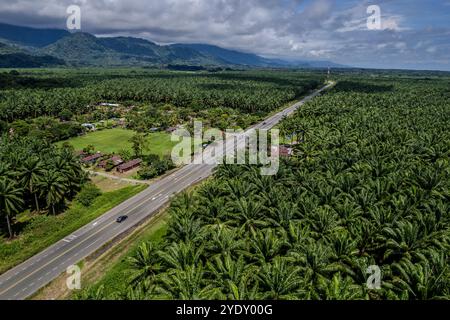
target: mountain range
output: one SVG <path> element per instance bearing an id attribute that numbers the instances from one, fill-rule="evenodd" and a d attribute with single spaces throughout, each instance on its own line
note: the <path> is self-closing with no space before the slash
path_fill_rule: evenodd
<path id="1" fill-rule="evenodd" d="M 328 61 L 286 61 L 279 59 L 269 59 L 254 54 L 231 50 L 207 44 L 182 44 L 160 45 L 144 39 L 129 37 L 98 37 L 88 33 L 80 32 L 71 33 L 65 30 L 55 29 L 39 29 L 0 23 L 0 67 L 41 67 L 64 66 L 155 66 L 162 67 L 170 65 L 175 65 L 237 67 L 295 68 L 331 68 L 345 67 Z"/>

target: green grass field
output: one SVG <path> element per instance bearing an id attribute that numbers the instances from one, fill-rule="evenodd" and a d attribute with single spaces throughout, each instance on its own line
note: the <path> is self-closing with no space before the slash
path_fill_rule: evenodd
<path id="1" fill-rule="evenodd" d="M 59 142 L 58 145 L 61 145 L 67 142 L 73 146 L 77 150 L 81 150 L 89 145 L 93 145 L 96 151 L 99 151 L 103 153 L 117 153 L 123 149 L 132 151 L 130 139 L 135 133 L 134 131 L 124 129 L 116 128 L 114 129 L 107 129 L 100 131 L 92 132 L 80 137 L 76 137 L 65 141 Z M 144 153 L 147 154 L 156 154 L 160 156 L 169 155 L 176 142 L 171 142 L 170 138 L 170 134 L 162 132 L 148 134 L 149 150 Z"/>

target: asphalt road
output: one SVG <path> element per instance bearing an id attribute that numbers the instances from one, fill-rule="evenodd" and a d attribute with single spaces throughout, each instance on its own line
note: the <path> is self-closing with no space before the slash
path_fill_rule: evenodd
<path id="1" fill-rule="evenodd" d="M 154 183 L 141 193 L 127 200 L 82 228 L 0 276 L 0 300 L 18 300 L 25 299 L 66 271 L 68 267 L 77 263 L 84 258 L 95 252 L 113 239 L 154 214 L 169 201 L 172 196 L 210 176 L 214 170 L 215 165 L 199 164 L 189 164 L 170 175 Z M 297 103 L 270 117 L 263 122 L 251 128 L 254 129 L 269 129 L 276 125 L 283 117 L 291 114 L 302 105 L 316 96 L 321 92 L 334 84 L 330 84 L 306 97 Z M 116 223 L 116 218 L 122 215 L 127 215 L 128 219 L 121 223 Z M 228 145 L 224 152 L 230 152 Z"/>

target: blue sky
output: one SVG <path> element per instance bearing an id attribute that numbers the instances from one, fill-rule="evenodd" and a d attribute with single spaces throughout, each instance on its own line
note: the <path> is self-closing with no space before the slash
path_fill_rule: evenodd
<path id="1" fill-rule="evenodd" d="M 346 65 L 376 68 L 400 68 L 450 70 L 450 0 L 381 0 L 377 1 L 359 0 L 94 0 L 48 0 L 44 1 L 24 0 L 10 0 L 0 2 L 0 21 L 10 23 L 38 27 L 48 27 L 65 28 L 66 8 L 72 4 L 80 5 L 82 12 L 82 30 L 99 35 L 128 35 L 145 38 L 162 44 L 178 42 L 190 43 L 195 42 L 208 43 L 271 57 L 299 60 L 329 60 Z M 367 29 L 367 9 L 368 5 L 378 5 L 381 11 L 381 30 L 371 30 Z"/>

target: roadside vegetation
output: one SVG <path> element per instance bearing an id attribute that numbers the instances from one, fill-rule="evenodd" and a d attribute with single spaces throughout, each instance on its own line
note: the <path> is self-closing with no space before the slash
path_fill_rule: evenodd
<path id="1" fill-rule="evenodd" d="M 122 273 L 124 284 L 117 292 L 103 291 L 101 285 L 95 285 L 81 298 L 88 299 L 116 298 L 147 299 L 400 299 L 408 300 L 450 299 L 450 158 L 450 82 L 448 78 L 424 79 L 387 77 L 374 80 L 343 76 L 332 91 L 308 103 L 291 118 L 285 119 L 281 127 L 304 132 L 304 140 L 295 146 L 294 156 L 283 160 L 278 174 L 270 177 L 261 176 L 256 166 L 223 165 L 216 170 L 214 178 L 190 193 L 186 193 L 173 200 L 169 209 L 170 219 L 163 241 L 144 241 L 127 260 L 127 267 Z M 380 290 L 367 288 L 368 266 L 379 266 L 382 276 Z"/>
<path id="2" fill-rule="evenodd" d="M 30 216 L 28 212 L 19 216 L 16 223 L 23 228 L 18 236 L 12 240 L 0 239 L 0 274 L 43 250 L 105 213 L 111 209 L 145 189 L 145 186 L 129 186 L 113 191 L 103 193 L 99 196 L 97 188 L 88 185 L 63 213 L 55 216 L 51 215 L 32 215 Z"/>

